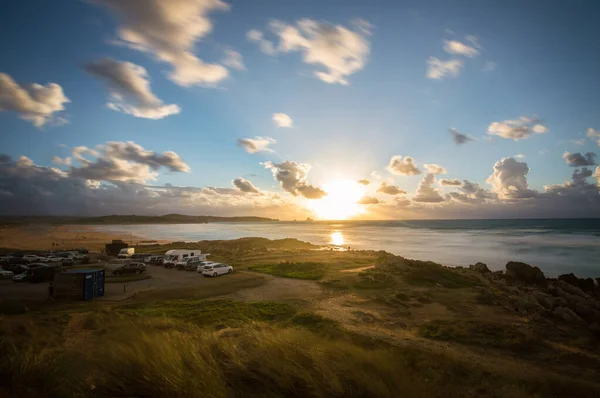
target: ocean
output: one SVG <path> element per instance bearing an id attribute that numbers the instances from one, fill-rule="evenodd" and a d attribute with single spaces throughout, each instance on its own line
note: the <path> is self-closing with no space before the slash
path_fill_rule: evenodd
<path id="1" fill-rule="evenodd" d="M 492 269 L 503 269 L 507 261 L 519 261 L 538 266 L 550 277 L 572 272 L 581 277 L 600 277 L 600 219 L 524 219 L 520 220 L 429 220 L 407 221 L 340 221 L 232 223 L 131 225 L 114 225 L 96 226 L 97 230 L 127 235 L 131 234 L 151 239 L 177 241 L 187 241 L 233 239 L 242 237 L 293 238 L 321 245 L 329 244 L 346 248 L 383 250 L 412 259 L 432 261 L 451 266 L 467 266 L 478 261 L 486 263 Z"/>

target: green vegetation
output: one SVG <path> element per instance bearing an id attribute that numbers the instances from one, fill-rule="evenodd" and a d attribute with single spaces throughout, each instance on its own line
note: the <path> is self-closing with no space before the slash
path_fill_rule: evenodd
<path id="1" fill-rule="evenodd" d="M 380 397 L 445 397 L 481 396 L 500 397 L 556 396 L 596 397 L 600 392 L 599 385 L 552 373 L 521 374 L 518 369 L 504 368 L 492 373 L 464 358 L 438 351 L 396 346 L 345 331 L 334 322 L 313 313 L 301 311 L 282 303 L 243 303 L 226 300 L 149 302 L 145 305 L 128 305 L 90 310 L 59 310 L 51 314 L 37 313 L 6 318 L 0 324 L 0 373 L 2 377 L 0 396 L 37 397 L 104 397 L 108 396 L 181 397 L 270 397 L 343 396 Z"/>
<path id="2" fill-rule="evenodd" d="M 167 300 L 169 301 L 151 302 L 142 304 L 124 305 L 119 311 L 145 317 L 159 317 L 183 320 L 199 326 L 213 326 L 219 328 L 237 326 L 241 324 L 256 321 L 282 321 L 289 320 L 297 311 L 288 304 L 273 302 L 258 302 L 248 303 L 230 300 Z"/>
<path id="3" fill-rule="evenodd" d="M 511 324 L 509 325 L 496 322 L 483 322 L 468 320 L 436 320 L 422 325 L 419 331 L 423 337 L 440 340 L 457 342 L 462 344 L 511 350 L 521 354 L 526 353 L 538 352 L 544 350 L 549 350 L 549 345 L 542 339 L 527 329 L 527 325 Z"/>
<path id="4" fill-rule="evenodd" d="M 320 280 L 325 274 L 325 268 L 323 264 L 310 262 L 297 263 L 291 262 L 284 262 L 282 263 L 265 265 L 261 265 L 248 267 L 249 270 L 255 271 L 288 278 L 311 280 Z"/>

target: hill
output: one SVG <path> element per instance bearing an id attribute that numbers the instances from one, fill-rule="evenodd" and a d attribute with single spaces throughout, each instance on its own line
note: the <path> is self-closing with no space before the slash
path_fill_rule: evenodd
<path id="1" fill-rule="evenodd" d="M 84 225 L 119 224 L 190 224 L 214 222 L 272 222 L 280 220 L 261 217 L 249 216 L 224 217 L 214 216 L 193 216 L 177 214 L 169 214 L 160 216 L 126 215 L 114 215 L 91 217 L 53 216 L 8 216 L 0 217 L 0 224 L 10 225 L 31 223 L 50 224 L 82 224 Z"/>

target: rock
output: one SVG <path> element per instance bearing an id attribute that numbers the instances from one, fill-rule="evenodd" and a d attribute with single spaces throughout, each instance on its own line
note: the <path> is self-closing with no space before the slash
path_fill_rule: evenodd
<path id="1" fill-rule="evenodd" d="M 592 278 L 586 278 L 588 279 L 580 278 L 576 277 L 572 272 L 568 274 L 559 275 L 558 279 L 578 288 L 588 293 L 594 293 L 597 289 L 596 284 Z"/>
<path id="2" fill-rule="evenodd" d="M 589 325 L 589 330 L 593 332 L 593 333 L 600 334 L 600 322 L 595 322 Z"/>
<path id="3" fill-rule="evenodd" d="M 561 289 L 569 294 L 579 296 L 588 299 L 591 297 L 582 290 L 582 289 L 563 280 L 558 280 L 555 285 L 556 287 Z"/>
<path id="4" fill-rule="evenodd" d="M 475 263 L 477 264 L 473 264 L 469 265 L 469 269 L 482 273 L 491 273 L 491 272 L 485 263 L 479 262 Z"/>
<path id="5" fill-rule="evenodd" d="M 518 282 L 528 285 L 533 285 L 546 288 L 547 282 L 545 277 L 542 271 L 537 267 L 532 266 L 525 263 L 517 262 L 508 262 L 506 265 L 506 276 Z"/>
<path id="6" fill-rule="evenodd" d="M 513 298 L 512 304 L 515 311 L 522 315 L 530 314 L 536 314 L 544 312 L 546 310 L 538 302 L 536 298 L 532 295 L 527 295 L 529 296 Z"/>
<path id="7" fill-rule="evenodd" d="M 582 323 L 583 321 L 580 317 L 575 314 L 571 309 L 564 307 L 557 307 L 553 312 L 553 314 L 564 321 L 568 323 Z"/>
<path id="8" fill-rule="evenodd" d="M 555 304 L 554 303 L 554 299 L 552 296 L 539 292 L 535 292 L 534 296 L 538 303 L 547 310 L 552 310 Z"/>

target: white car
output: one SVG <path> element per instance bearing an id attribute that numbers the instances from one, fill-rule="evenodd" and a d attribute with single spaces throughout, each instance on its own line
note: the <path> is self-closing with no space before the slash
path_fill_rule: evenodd
<path id="1" fill-rule="evenodd" d="M 219 263 L 215 263 L 215 264 L 205 266 L 203 272 L 202 270 L 202 275 L 207 276 L 215 277 L 224 274 L 228 274 L 233 272 L 233 267 L 232 267 L 228 265 Z"/>
<path id="2" fill-rule="evenodd" d="M 13 273 L 12 271 L 11 271 L 0 269 L 0 277 L 11 277 L 12 279 Z"/>
<path id="3" fill-rule="evenodd" d="M 219 264 L 213 261 L 202 261 L 197 267 L 197 272 L 201 274 L 205 267 L 210 266 L 217 264 Z"/>
<path id="4" fill-rule="evenodd" d="M 50 262 L 51 263 L 56 262 L 60 262 L 64 259 L 63 258 L 59 256 L 55 256 L 54 255 L 46 257 L 46 262 Z"/>

